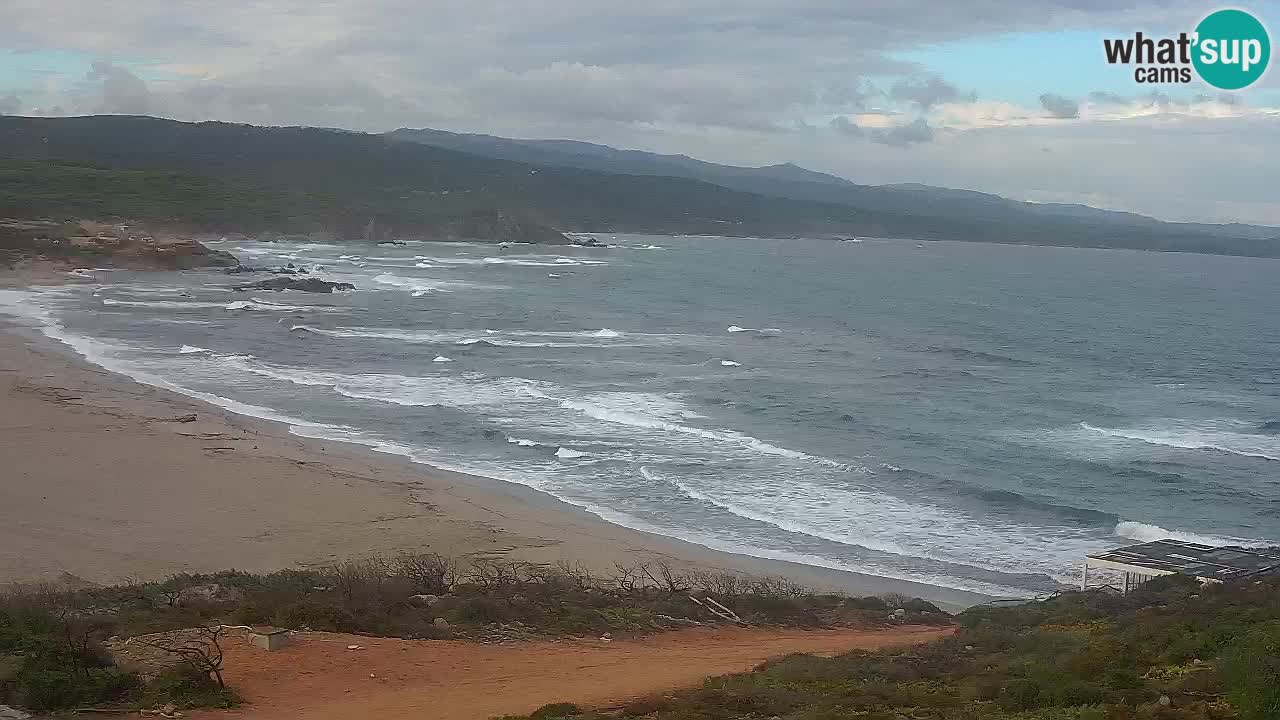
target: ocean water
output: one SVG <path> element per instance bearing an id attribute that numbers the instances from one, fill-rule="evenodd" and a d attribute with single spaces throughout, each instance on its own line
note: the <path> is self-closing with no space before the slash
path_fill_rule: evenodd
<path id="1" fill-rule="evenodd" d="M 0 307 L 24 316 L 101 365 L 247 413 L 288 423 L 301 435 L 357 442 L 429 463 L 533 486 L 617 523 L 726 550 L 1005 595 L 1032 595 L 1075 581 L 1083 554 L 1136 541 L 1173 537 L 1217 544 L 1280 543 L 1280 261 L 1177 254 L 886 240 L 844 244 L 822 241 L 597 235 L 609 249 L 417 242 L 396 246 L 216 242 L 249 264 L 321 266 L 316 275 L 355 283 L 357 291 L 330 295 L 231 291 L 261 275 L 93 272 L 91 283 L 40 291 L 0 292 Z"/>

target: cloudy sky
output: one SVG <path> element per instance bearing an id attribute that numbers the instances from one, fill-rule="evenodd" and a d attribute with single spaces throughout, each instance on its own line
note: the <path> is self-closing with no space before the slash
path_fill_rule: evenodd
<path id="1" fill-rule="evenodd" d="M 1246 91 L 1225 95 L 1203 85 L 1139 85 L 1129 69 L 1105 64 L 1102 38 L 1187 32 L 1219 4 L 1114 0 L 582 0 L 218 0 L 4 0 L 0 5 L 0 113 L 47 115 L 134 113 L 279 125 L 315 125 L 373 131 L 415 126 L 536 138 L 571 138 L 744 165 L 792 162 L 866 183 L 914 182 L 977 189 L 1035 201 L 1078 202 L 1172 219 L 1280 224 L 1280 72 L 1274 69 Z M 1241 4 L 1272 29 L 1280 27 L 1280 1 Z"/>

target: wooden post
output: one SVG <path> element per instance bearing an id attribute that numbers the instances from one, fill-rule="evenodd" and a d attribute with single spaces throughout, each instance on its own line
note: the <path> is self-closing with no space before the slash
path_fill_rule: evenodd
<path id="1" fill-rule="evenodd" d="M 1081 587 L 1081 591 L 1086 591 L 1088 588 L 1088 570 L 1089 566 L 1087 558 L 1084 563 L 1082 574 Z"/>

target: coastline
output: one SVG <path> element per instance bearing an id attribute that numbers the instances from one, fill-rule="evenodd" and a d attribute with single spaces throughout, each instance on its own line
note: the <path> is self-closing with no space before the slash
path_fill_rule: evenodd
<path id="1" fill-rule="evenodd" d="M 654 534 L 628 529 L 524 485 L 443 470 L 358 445 L 298 437 L 283 423 L 247 417 L 169 390 L 143 384 L 87 362 L 70 348 L 34 330 L 6 321 L 0 330 L 0 456 L 6 458 L 5 481 L 0 487 L 0 582 L 50 580 L 99 583 L 233 568 L 261 572 L 396 552 L 434 552 L 455 557 L 498 556 L 537 563 L 580 562 L 597 571 L 659 559 L 679 565 L 783 576 L 808 586 L 860 595 L 894 593 L 923 597 L 953 610 L 990 599 L 981 594 L 907 581 L 724 552 Z M 15 288 L 57 280 L 49 275 L 0 274 L 0 286 Z M 174 421 L 195 413 L 194 422 Z"/>

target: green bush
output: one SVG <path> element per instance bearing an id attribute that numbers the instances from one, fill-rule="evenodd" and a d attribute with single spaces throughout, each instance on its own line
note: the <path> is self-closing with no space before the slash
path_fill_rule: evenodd
<path id="1" fill-rule="evenodd" d="M 147 685 L 142 693 L 139 705 L 143 707 L 161 707 L 167 704 L 173 704 L 179 709 L 202 708 L 230 708 L 238 703 L 238 698 L 230 689 L 219 687 L 216 682 L 203 673 L 187 665 L 177 665 L 160 673 Z"/>
<path id="2" fill-rule="evenodd" d="M 1274 720 L 1280 717 L 1280 619 L 1261 624 L 1243 635 L 1223 655 L 1220 672 L 1228 689 L 1231 701 L 1240 711 L 1245 720 Z"/>
<path id="3" fill-rule="evenodd" d="M 581 709 L 576 705 L 569 703 L 556 703 L 543 706 L 535 711 L 529 716 L 531 720 L 563 720 L 576 717 L 582 713 Z"/>

